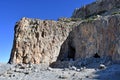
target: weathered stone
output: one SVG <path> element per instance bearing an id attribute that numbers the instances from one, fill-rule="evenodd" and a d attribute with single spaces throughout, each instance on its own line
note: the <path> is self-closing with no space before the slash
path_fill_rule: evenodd
<path id="1" fill-rule="evenodd" d="M 120 61 L 120 16 L 119 14 L 117 15 L 111 15 L 104 17 L 98 18 L 89 22 L 84 21 L 79 25 L 72 30 L 69 35 L 66 41 L 62 44 L 60 53 L 58 58 L 58 62 L 59 60 L 64 61 L 67 59 L 72 58 L 76 60 L 77 59 L 81 58 L 81 59 L 93 57 L 97 53 L 99 55 L 99 59 L 100 57 L 104 57 L 106 56 L 111 57 L 113 61 Z"/>
<path id="2" fill-rule="evenodd" d="M 73 12 L 72 18 L 86 18 L 96 15 L 100 15 L 105 14 L 109 11 L 116 8 L 120 8 L 120 1 L 118 0 L 99 0 L 95 2 L 94 2 L 91 4 L 86 5 L 81 8 L 74 9 L 76 10 Z"/>
<path id="3" fill-rule="evenodd" d="M 69 77 L 66 75 L 60 75 L 59 78 L 62 79 L 67 79 Z"/>
<path id="4" fill-rule="evenodd" d="M 46 20 L 41 20 L 35 19 L 23 18 L 18 22 L 16 24 L 15 29 L 14 42 L 10 58 L 9 63 L 23 63 L 27 64 L 32 63 L 34 64 L 45 63 L 49 64 L 54 63 L 52 66 L 55 64 L 59 65 L 61 67 L 68 67 L 72 65 L 74 65 L 70 63 L 69 65 L 69 61 L 74 61 L 78 59 L 82 59 L 85 60 L 81 62 L 76 66 L 83 66 L 88 65 L 90 61 L 86 60 L 86 58 L 90 58 L 94 57 L 95 58 L 110 57 L 111 60 L 116 62 L 118 61 L 119 63 L 120 59 L 120 15 L 119 13 L 111 14 L 115 11 L 119 12 L 120 10 L 120 1 L 118 0 L 100 0 L 76 10 L 73 15 L 72 18 L 62 18 L 58 20 L 60 21 Z M 57 60 L 57 63 L 54 62 Z M 83 18 L 84 20 L 81 19 Z M 96 61 L 97 63 L 97 58 Z M 106 61 L 102 62 L 103 63 Z"/>
<path id="5" fill-rule="evenodd" d="M 51 71 L 54 70 L 50 67 L 48 67 L 47 70 Z"/>
<path id="6" fill-rule="evenodd" d="M 103 64 L 100 64 L 99 69 L 105 69 L 107 67 Z"/>
<path id="7" fill-rule="evenodd" d="M 82 71 L 80 69 L 76 69 L 77 73 L 78 72 Z"/>
<path id="8" fill-rule="evenodd" d="M 69 67 L 70 70 L 75 70 L 76 72 L 77 68 L 74 66 Z"/>
<path id="9" fill-rule="evenodd" d="M 36 64 L 43 63 L 48 63 L 48 64 L 54 61 L 56 61 L 56 59 L 59 53 L 61 44 L 62 44 L 67 37 L 72 28 L 72 25 L 76 25 L 76 23 L 75 22 L 71 22 L 67 23 L 63 22 L 48 20 L 41 20 L 35 19 L 23 18 L 16 24 L 15 29 L 14 42 L 10 58 L 9 63 L 32 63 Z"/>

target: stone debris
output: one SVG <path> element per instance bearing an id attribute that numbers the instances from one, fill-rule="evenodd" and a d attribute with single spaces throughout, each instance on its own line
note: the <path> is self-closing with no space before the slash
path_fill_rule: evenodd
<path id="1" fill-rule="evenodd" d="M 76 71 L 78 69 L 74 66 L 73 66 L 69 69 L 74 70 Z"/>
<path id="2" fill-rule="evenodd" d="M 113 64 L 108 66 L 104 66 L 108 68 L 106 68 L 101 70 L 99 69 L 100 70 L 95 70 L 93 67 L 93 69 L 89 67 L 89 68 L 80 67 L 82 68 L 78 70 L 80 70 L 81 71 L 77 71 L 78 69 L 78 68 L 75 70 L 69 70 L 69 67 L 68 69 L 67 67 L 68 70 L 65 70 L 57 68 L 52 68 L 52 71 L 50 67 L 47 67 L 51 70 L 47 70 L 47 68 L 45 69 L 41 69 L 45 67 L 40 67 L 44 65 L 37 65 L 33 64 L 32 66 L 35 66 L 31 68 L 33 69 L 27 70 L 30 69 L 26 67 L 25 69 L 19 69 L 19 67 L 15 68 L 17 67 L 10 65 L 12 66 L 5 65 L 3 66 L 5 67 L 0 67 L 1 72 L 3 68 L 4 70 L 5 68 L 5 72 L 3 72 L 0 76 L 0 80 L 34 80 L 32 79 L 37 80 L 62 80 L 62 79 L 67 80 L 80 80 L 80 79 L 84 80 L 88 79 L 86 80 L 93 79 L 91 80 L 97 79 L 97 80 L 101 79 L 102 80 L 106 79 L 110 79 L 110 80 L 114 78 L 114 80 L 119 80 L 120 78 L 120 65 L 118 64 Z M 95 67 L 96 63 L 88 65 L 92 67 L 94 65 Z M 9 68 L 13 68 L 17 71 L 15 71 Z M 6 70 L 7 66 L 9 67 L 8 71 L 7 68 Z M 99 64 L 102 66 L 103 68 L 103 64 Z M 102 77 L 97 76 L 99 75 Z M 110 76 L 111 74 L 112 76 L 112 77 Z M 37 71 L 34 70 L 36 69 Z"/>
<path id="3" fill-rule="evenodd" d="M 99 69 L 106 69 L 106 66 L 104 64 L 100 64 Z"/>
<path id="4" fill-rule="evenodd" d="M 80 69 L 76 69 L 77 72 L 80 72 L 82 70 Z"/>
<path id="5" fill-rule="evenodd" d="M 64 68 L 63 71 L 69 71 L 69 68 Z"/>
<path id="6" fill-rule="evenodd" d="M 68 77 L 69 76 L 62 75 L 58 77 L 61 79 L 67 79 Z"/>
<path id="7" fill-rule="evenodd" d="M 48 67 L 47 70 L 51 71 L 54 70 L 50 67 Z"/>

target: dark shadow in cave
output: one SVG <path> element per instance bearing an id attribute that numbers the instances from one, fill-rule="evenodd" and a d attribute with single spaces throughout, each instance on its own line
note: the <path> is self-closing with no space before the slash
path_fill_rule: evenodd
<path id="1" fill-rule="evenodd" d="M 73 59 L 71 60 L 75 60 L 75 48 L 74 48 L 71 46 L 70 45 L 67 58 L 70 60 Z"/>
<path id="2" fill-rule="evenodd" d="M 72 43 L 72 42 L 71 38 L 72 39 L 69 35 L 66 40 L 65 40 L 61 46 L 61 47 L 58 57 L 57 56 L 57 61 L 70 61 L 73 60 L 71 61 L 75 60 L 75 52 L 76 54 L 75 48 Z"/>
<path id="3" fill-rule="evenodd" d="M 99 58 L 101 57 L 97 54 L 99 53 L 95 53 L 93 57 L 95 58 Z"/>
<path id="4" fill-rule="evenodd" d="M 65 40 L 61 46 L 59 54 L 56 61 L 50 64 L 49 66 L 53 68 L 61 68 L 65 67 L 63 68 L 68 68 L 70 64 L 68 63 L 72 63 L 70 62 L 75 60 L 75 56 L 76 50 L 71 39 L 74 39 L 69 36 L 68 36 L 66 40 Z"/>

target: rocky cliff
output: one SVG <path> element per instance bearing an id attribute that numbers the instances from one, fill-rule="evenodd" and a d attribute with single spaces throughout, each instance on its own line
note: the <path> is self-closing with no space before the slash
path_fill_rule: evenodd
<path id="1" fill-rule="evenodd" d="M 72 18 L 84 18 L 82 19 L 86 18 L 97 15 L 104 15 L 102 14 L 107 15 L 111 12 L 108 12 L 114 9 L 117 9 L 117 11 L 120 7 L 120 1 L 118 0 L 96 0 L 96 2 L 94 2 L 91 4 L 86 5 L 81 8 L 76 8 L 73 13 Z"/>
<path id="2" fill-rule="evenodd" d="M 73 24 L 75 27 L 76 23 L 74 22 L 64 22 L 49 20 L 41 20 L 35 19 L 23 18 L 18 22 L 16 23 L 15 28 L 14 42 L 12 50 L 11 55 L 9 62 L 10 63 L 33 63 L 37 64 L 42 63 L 48 63 L 48 64 L 54 61 L 56 61 L 56 59 L 59 53 L 61 45 L 67 37 L 69 33 L 69 31 L 71 31 Z"/>
<path id="3" fill-rule="evenodd" d="M 84 59 L 92 57 L 96 57 L 96 56 L 100 58 L 105 57 L 109 57 L 114 61 L 120 61 L 120 5 L 120 1 L 118 0 L 101 0 L 85 6 L 81 8 L 74 11 L 72 18 L 60 18 L 59 21 L 47 20 L 41 20 L 35 19 L 23 18 L 18 22 L 16 24 L 15 29 L 14 42 L 10 58 L 9 63 L 32 63 L 36 64 L 43 63 L 47 63 L 49 64 L 57 60 L 58 61 L 67 61 L 71 59 L 75 60 L 80 59 Z"/>
<path id="4" fill-rule="evenodd" d="M 70 58 L 74 60 L 81 58 L 81 59 L 86 58 L 94 57 L 96 53 L 99 57 L 109 57 L 114 61 L 120 61 L 120 14 L 117 15 L 111 15 L 103 17 L 101 17 L 91 20 L 92 19 L 85 21 L 81 22 L 80 24 L 71 31 L 67 39 L 64 43 L 61 48 L 60 54 L 58 58 L 58 60 L 64 61 L 70 59 Z"/>

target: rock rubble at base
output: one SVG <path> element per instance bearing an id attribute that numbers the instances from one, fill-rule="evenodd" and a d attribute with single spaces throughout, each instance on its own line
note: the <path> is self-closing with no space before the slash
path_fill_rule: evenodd
<path id="1" fill-rule="evenodd" d="M 75 68 L 77 69 L 72 69 L 72 70 L 68 68 L 66 68 L 66 70 L 58 68 L 50 68 L 50 67 L 43 65 L 38 65 L 32 64 L 32 67 L 28 67 L 28 65 L 22 65 L 23 68 L 23 66 L 26 68 L 22 69 L 24 68 L 21 69 L 21 65 L 11 65 L 7 66 L 9 65 L 7 64 L 0 66 L 0 70 L 5 69 L 5 73 L 4 71 L 0 76 L 0 80 L 34 80 L 32 79 L 37 80 L 55 80 L 53 79 L 58 80 L 81 80 L 79 79 L 84 80 L 105 80 L 103 79 L 113 80 L 114 77 L 114 80 L 119 80 L 120 78 L 120 65 L 118 64 L 113 64 L 108 66 L 107 65 L 105 69 L 97 69 L 95 70 L 95 67 L 97 68 L 99 68 L 95 66 L 95 64 L 96 66 L 95 62 L 94 64 L 88 65 L 90 66 L 86 68 L 82 67 L 81 67 L 80 71 L 77 71 L 78 68 L 74 66 L 74 68 Z M 92 69 L 93 66 L 94 65 L 94 69 L 93 67 Z M 49 70 L 47 69 L 49 68 Z M 2 67 L 3 66 L 5 67 Z M 42 67 L 43 66 L 45 67 Z"/>

